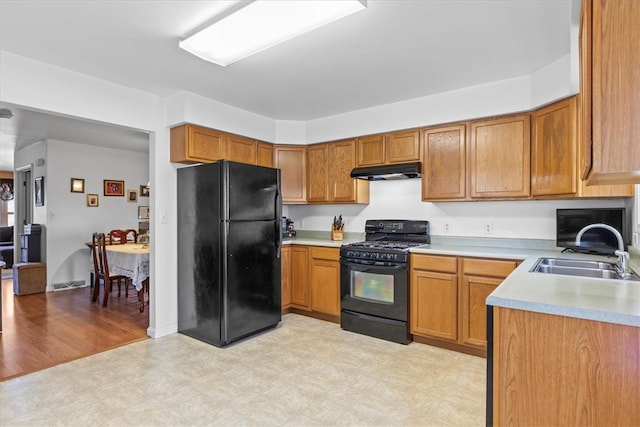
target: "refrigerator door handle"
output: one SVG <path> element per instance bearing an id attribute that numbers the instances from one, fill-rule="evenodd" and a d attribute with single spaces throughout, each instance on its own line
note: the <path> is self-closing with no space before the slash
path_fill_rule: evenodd
<path id="1" fill-rule="evenodd" d="M 281 217 L 282 207 L 281 199 L 279 173 L 278 176 L 278 186 L 276 191 L 275 202 L 275 207 L 276 217 L 274 222 L 275 228 L 275 236 L 276 256 L 277 260 L 281 258 L 282 236 L 281 223 L 280 219 Z"/>

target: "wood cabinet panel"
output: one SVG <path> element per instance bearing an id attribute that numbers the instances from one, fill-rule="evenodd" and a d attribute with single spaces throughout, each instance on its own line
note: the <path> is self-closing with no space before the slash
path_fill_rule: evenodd
<path id="1" fill-rule="evenodd" d="M 526 197 L 530 195 L 530 116 L 526 114 L 489 120 L 473 121 L 470 127 L 469 165 L 470 179 L 470 193 L 473 198 L 497 198 Z"/>
<path id="2" fill-rule="evenodd" d="M 576 98 L 572 97 L 538 110 L 532 114 L 532 127 L 531 192 L 533 196 L 546 195 L 571 195 L 577 192 L 577 172 L 576 119 L 577 113 Z"/>
<path id="3" fill-rule="evenodd" d="M 257 141 L 244 137 L 236 135 L 226 134 L 226 157 L 228 160 L 256 165 L 257 163 Z"/>
<path id="4" fill-rule="evenodd" d="M 443 273 L 419 270 L 413 270 L 411 275 L 410 298 L 410 323 L 411 333 L 453 341 L 457 341 L 457 308 L 458 304 L 457 285 L 457 274 Z"/>
<path id="5" fill-rule="evenodd" d="M 388 135 L 386 143 L 386 163 L 398 163 L 415 162 L 420 160 L 420 147 L 419 130 L 410 130 L 406 131 L 395 132 Z"/>
<path id="6" fill-rule="evenodd" d="M 331 186 L 331 193 L 330 200 L 336 202 L 350 202 L 356 200 L 357 180 L 350 177 L 350 173 L 356 165 L 356 140 L 346 140 L 332 143 L 330 144 L 331 174 L 330 180 Z"/>
<path id="7" fill-rule="evenodd" d="M 281 169 L 281 187 L 283 203 L 306 203 L 307 176 L 306 165 L 307 157 L 306 146 L 288 145 L 276 145 L 274 148 L 274 167 Z"/>
<path id="8" fill-rule="evenodd" d="M 466 195 L 466 125 L 461 125 L 429 128 L 422 131 L 422 161 L 423 165 L 422 190 L 422 200 L 443 200 L 464 199 Z"/>
<path id="9" fill-rule="evenodd" d="M 462 258 L 462 270 L 464 274 L 494 277 L 505 279 L 517 266 L 518 262 L 514 260 L 502 260 L 478 258 Z"/>
<path id="10" fill-rule="evenodd" d="M 307 310 L 311 310 L 310 301 L 309 263 L 309 248 L 304 246 L 291 246 L 291 301 L 293 306 L 300 309 Z"/>
<path id="11" fill-rule="evenodd" d="M 289 308 L 292 303 L 292 273 L 291 246 L 284 246 L 281 251 L 281 305 L 283 311 Z"/>
<path id="12" fill-rule="evenodd" d="M 311 307 L 312 311 L 335 316 L 340 316 L 340 277 L 339 248 L 322 248 L 312 247 L 310 251 L 311 257 L 310 278 L 311 276 Z"/>
<path id="13" fill-rule="evenodd" d="M 640 425 L 640 382 L 637 377 L 640 364 L 640 328 L 629 326 L 498 307 L 494 307 L 493 394 L 493 421 L 495 425 L 562 425 L 589 426 L 616 425 L 625 426 Z"/>
<path id="14" fill-rule="evenodd" d="M 412 269 L 429 270 L 429 271 L 457 273 L 457 258 L 449 256 L 425 255 L 419 254 L 421 255 L 412 255 L 410 259 Z"/>
<path id="15" fill-rule="evenodd" d="M 308 173 L 307 190 L 307 202 L 329 202 L 329 144 L 315 144 L 307 147 L 307 169 Z"/>
<path id="16" fill-rule="evenodd" d="M 203 127 L 186 124 L 172 128 L 170 129 L 170 161 L 177 163 L 203 163 L 212 162 L 226 157 L 224 133 Z"/>
<path id="17" fill-rule="evenodd" d="M 358 167 L 365 166 L 372 166 L 385 164 L 385 141 L 386 143 L 385 135 L 371 135 L 369 136 L 361 137 L 357 139 L 357 148 L 358 152 L 357 163 Z"/>
<path id="18" fill-rule="evenodd" d="M 591 117 L 591 168 L 588 178 L 590 184 L 640 183 L 640 145 L 637 138 L 640 133 L 640 55 L 640 2 L 633 0 L 610 1 L 606 0 L 595 0 L 582 3 L 591 26 L 589 35 L 591 43 L 591 111 L 588 104 L 584 105 L 584 114 Z M 581 72 L 585 74 L 584 66 L 588 64 L 583 62 Z M 588 146 L 590 141 L 583 141 Z M 588 125 L 588 120 L 583 125 Z"/>
<path id="19" fill-rule="evenodd" d="M 460 320 L 461 328 L 461 342 L 468 345 L 476 346 L 482 348 L 486 348 L 487 344 L 486 333 L 486 299 L 490 293 L 494 291 L 504 278 L 483 277 L 464 274 L 462 281 L 461 304 L 461 316 Z"/>
<path id="20" fill-rule="evenodd" d="M 274 167 L 274 146 L 271 144 L 259 141 L 257 144 L 257 165 L 261 166 L 270 167 Z"/>

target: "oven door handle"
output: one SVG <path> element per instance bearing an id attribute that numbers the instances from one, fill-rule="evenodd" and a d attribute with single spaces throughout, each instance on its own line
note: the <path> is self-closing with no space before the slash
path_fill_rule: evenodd
<path id="1" fill-rule="evenodd" d="M 351 266 L 357 267 L 358 266 L 372 267 L 374 268 L 387 269 L 402 270 L 407 269 L 407 264 L 399 265 L 381 265 L 366 261 L 362 262 L 352 262 L 348 261 L 340 260 L 340 264 L 348 267 Z"/>

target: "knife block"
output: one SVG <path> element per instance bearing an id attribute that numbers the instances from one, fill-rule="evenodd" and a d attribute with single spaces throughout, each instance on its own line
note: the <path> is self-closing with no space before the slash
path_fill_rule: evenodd
<path id="1" fill-rule="evenodd" d="M 342 230 L 338 230 L 332 229 L 331 232 L 331 240 L 338 241 L 342 241 L 344 236 L 344 231 Z"/>

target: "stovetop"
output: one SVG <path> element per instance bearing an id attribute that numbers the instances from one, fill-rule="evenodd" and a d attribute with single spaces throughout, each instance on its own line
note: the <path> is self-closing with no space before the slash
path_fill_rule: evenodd
<path id="1" fill-rule="evenodd" d="M 407 242 L 403 241 L 383 240 L 377 241 L 368 241 L 356 242 L 344 245 L 346 247 L 353 249 L 372 249 L 390 251 L 407 251 L 411 248 L 425 244 L 424 242 Z"/>

